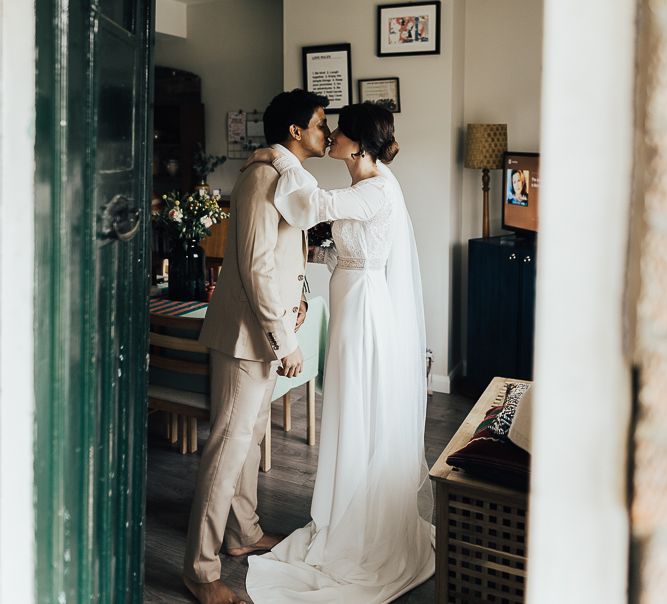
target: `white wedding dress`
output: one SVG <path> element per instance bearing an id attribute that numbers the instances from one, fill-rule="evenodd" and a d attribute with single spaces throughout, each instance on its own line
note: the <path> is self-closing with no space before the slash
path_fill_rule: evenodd
<path id="1" fill-rule="evenodd" d="M 246 587 L 255 604 L 321 603 L 380 604 L 392 601 L 429 578 L 434 572 L 431 517 L 432 501 L 424 454 L 424 429 L 426 400 L 424 323 L 419 272 L 413 234 L 400 186 L 389 169 L 379 164 L 381 175 L 341 190 L 327 191 L 317 188 L 317 182 L 285 148 L 277 147 L 285 154 L 273 163 L 281 174 L 275 196 L 275 204 L 288 223 L 304 229 L 331 219 L 336 251 L 326 250 L 327 262 L 333 270 L 330 285 L 330 326 L 324 377 L 322 421 L 318 468 L 311 510 L 312 521 L 286 538 L 268 554 L 250 557 Z"/>

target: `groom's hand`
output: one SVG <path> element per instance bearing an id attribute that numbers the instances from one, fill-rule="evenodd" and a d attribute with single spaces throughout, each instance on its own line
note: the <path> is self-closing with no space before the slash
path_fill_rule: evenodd
<path id="1" fill-rule="evenodd" d="M 303 357 L 299 346 L 295 351 L 286 356 L 281 359 L 282 366 L 278 368 L 277 374 L 289 378 L 295 377 L 301 373 L 303 364 Z"/>
<path id="2" fill-rule="evenodd" d="M 271 148 L 259 148 L 252 152 L 243 165 L 240 170 L 242 172 L 246 170 L 251 164 L 260 162 L 263 163 L 271 163 L 281 155 L 278 152 Z"/>
<path id="3" fill-rule="evenodd" d="M 297 316 L 295 328 L 295 332 L 297 332 L 305 320 L 307 311 L 307 303 L 303 300 L 301 300 Z"/>

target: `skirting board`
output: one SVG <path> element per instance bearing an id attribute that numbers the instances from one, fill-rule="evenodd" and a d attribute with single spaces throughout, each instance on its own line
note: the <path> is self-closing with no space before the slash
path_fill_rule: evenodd
<path id="1" fill-rule="evenodd" d="M 462 364 L 458 363 L 449 373 L 448 375 L 432 374 L 431 377 L 431 387 L 434 392 L 447 393 L 447 394 L 451 393 L 451 385 L 455 377 L 462 373 Z"/>

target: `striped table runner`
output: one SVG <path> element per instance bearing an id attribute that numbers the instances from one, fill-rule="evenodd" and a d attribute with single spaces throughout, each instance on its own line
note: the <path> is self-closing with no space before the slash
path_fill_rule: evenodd
<path id="1" fill-rule="evenodd" d="M 181 316 L 194 311 L 207 308 L 208 304 L 206 302 L 194 301 L 179 301 L 171 300 L 163 294 L 159 294 L 150 298 L 149 309 L 150 313 L 172 316 Z"/>

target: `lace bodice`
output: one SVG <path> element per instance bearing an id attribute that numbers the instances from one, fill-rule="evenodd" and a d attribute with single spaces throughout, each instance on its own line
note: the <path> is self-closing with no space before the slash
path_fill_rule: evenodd
<path id="1" fill-rule="evenodd" d="M 335 257 L 333 250 L 322 251 L 315 261 L 325 262 L 332 268 L 332 261 L 337 258 L 337 267 L 350 269 L 373 268 L 384 268 L 391 248 L 393 209 L 401 193 L 385 173 L 363 180 L 347 188 L 332 190 L 320 189 L 314 177 L 306 171 L 295 157 L 285 149 L 280 147 L 284 153 L 272 163 L 281 174 L 274 197 L 275 206 L 288 223 L 300 228 L 307 229 L 320 222 L 333 221 L 332 232 L 335 244 Z"/>
<path id="2" fill-rule="evenodd" d="M 334 221 L 332 225 L 332 233 L 335 245 L 338 265 L 342 268 L 382 268 L 386 263 L 391 245 L 392 204 L 389 196 L 385 194 L 385 200 L 375 215 L 367 221 L 344 219 Z"/>

